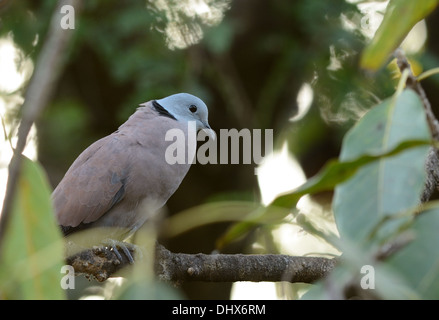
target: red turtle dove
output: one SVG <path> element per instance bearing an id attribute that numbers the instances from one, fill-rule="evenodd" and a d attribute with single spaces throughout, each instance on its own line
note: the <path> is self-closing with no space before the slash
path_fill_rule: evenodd
<path id="1" fill-rule="evenodd" d="M 141 104 L 135 113 L 115 132 L 97 141 L 84 150 L 73 163 L 54 191 L 52 196 L 56 217 L 65 235 L 71 234 L 79 230 L 101 227 L 94 241 L 114 241 L 127 255 L 131 262 L 134 262 L 126 247 L 120 246 L 119 241 L 123 241 L 145 223 L 158 209 L 162 207 L 177 189 L 190 168 L 192 160 L 181 163 L 169 164 L 165 155 L 168 147 L 174 142 L 164 138 L 170 129 L 180 129 L 186 137 L 186 143 L 193 144 L 185 147 L 196 148 L 196 142 L 188 138 L 189 122 L 194 121 L 196 130 L 210 129 L 208 122 L 208 108 L 201 99 L 186 93 L 178 93 L 159 100 L 154 100 Z M 116 246 L 112 245 L 115 252 L 120 259 Z"/>

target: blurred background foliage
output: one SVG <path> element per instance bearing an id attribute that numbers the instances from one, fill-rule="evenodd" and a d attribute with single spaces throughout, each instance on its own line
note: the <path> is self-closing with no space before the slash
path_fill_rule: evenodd
<path id="1" fill-rule="evenodd" d="M 66 57 L 66 65 L 50 103 L 36 125 L 36 155 L 48 174 L 51 185 L 56 186 L 74 159 L 92 142 L 115 131 L 135 110 L 140 103 L 179 92 L 189 92 L 202 98 L 209 107 L 209 121 L 213 129 L 274 129 L 275 149 L 279 151 L 286 140 L 289 153 L 298 164 L 299 174 L 285 170 L 276 183 L 294 186 L 317 173 L 327 160 L 338 156 L 342 138 L 348 128 L 373 105 L 392 94 L 395 86 L 394 70 L 385 67 L 373 76 L 359 69 L 360 54 L 373 32 L 384 1 L 363 1 L 359 4 L 343 0 L 186 0 L 110 1 L 88 0 L 77 13 L 74 40 Z M 0 88 L 2 113 L 9 134 L 15 130 L 25 85 L 32 72 L 32 63 L 38 55 L 55 2 L 30 0 L 13 1 L 3 0 L 0 4 L 0 38 L 13 43 L 17 51 L 13 61 L 22 78 L 20 85 Z M 191 169 L 179 189 L 168 202 L 167 209 L 169 215 L 212 201 L 246 200 L 260 202 L 261 196 L 254 165 L 195 164 Z M 215 250 L 216 239 L 224 233 L 229 224 L 223 222 L 203 226 L 173 238 L 161 237 L 160 241 L 172 251 L 192 253 L 202 252 L 209 253 Z M 415 39 L 427 35 L 423 42 L 409 52 L 414 65 L 421 69 L 439 65 L 439 45 L 434 41 L 439 31 L 439 16 L 436 11 L 418 30 Z M 222 252 L 283 252 L 282 243 L 269 238 L 274 234 L 256 230 L 245 238 L 226 247 Z M 189 283 L 182 287 L 185 296 L 191 298 L 229 298 L 231 284 Z M 435 76 L 424 81 L 424 87 L 433 106 L 439 103 L 439 78 Z M 313 196 L 312 202 L 321 209 L 330 206 L 332 192 Z M 329 228 L 330 214 L 323 209 L 327 218 L 318 220 L 322 228 Z M 300 228 L 286 231 L 289 237 L 301 236 Z M 296 254 L 305 254 L 300 248 L 289 248 Z M 9 147 L 2 144 L 2 153 Z M 0 53 L 0 62 L 6 58 Z"/>

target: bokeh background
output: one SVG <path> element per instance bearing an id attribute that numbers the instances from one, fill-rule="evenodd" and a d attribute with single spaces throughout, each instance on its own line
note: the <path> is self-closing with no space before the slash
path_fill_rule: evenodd
<path id="1" fill-rule="evenodd" d="M 33 128 L 26 154 L 42 163 L 54 188 L 74 160 L 92 142 L 115 131 L 135 110 L 140 103 L 179 92 L 189 92 L 202 98 L 209 107 L 209 121 L 213 129 L 273 129 L 275 153 L 268 156 L 255 176 L 256 164 L 228 165 L 216 164 L 194 165 L 180 187 L 167 204 L 167 214 L 171 216 L 186 209 L 209 202 L 239 200 L 268 203 L 279 192 L 290 190 L 318 172 L 327 160 L 338 156 L 343 135 L 366 110 L 393 93 L 395 85 L 395 68 L 388 67 L 371 76 L 359 69 L 358 63 L 362 49 L 378 27 L 388 1 L 306 0 L 187 0 L 109 1 L 87 0 L 76 11 L 74 38 L 65 57 L 65 66 L 49 104 Z M 0 193 L 3 194 L 6 183 L 6 168 L 12 154 L 9 137 L 13 144 L 25 90 L 41 48 L 56 1 L 0 0 L 0 111 L 3 131 L 0 148 Z M 293 254 L 320 253 L 335 253 L 331 248 L 308 238 L 304 231 L 288 221 L 281 227 L 256 230 L 221 250 L 228 253 L 281 252 Z M 437 12 L 413 28 L 403 46 L 411 60 L 415 74 L 439 64 L 439 46 L 436 41 L 439 30 L 439 16 Z M 159 241 L 173 252 L 209 253 L 216 249 L 216 241 L 225 231 L 230 223 L 221 222 L 202 226 L 173 238 L 161 236 Z M 180 288 L 184 297 L 205 299 L 230 297 L 232 283 L 186 283 Z M 331 229 L 330 192 L 306 200 L 303 210 L 317 215 L 322 227 Z M 268 298 L 298 294 L 297 287 L 277 287 L 273 284 L 260 284 L 261 292 L 255 288 L 239 295 L 239 289 L 233 288 L 235 297 Z M 438 76 L 426 79 L 423 85 L 433 106 L 439 103 Z M 84 291 L 71 296 L 77 298 L 85 295 Z"/>

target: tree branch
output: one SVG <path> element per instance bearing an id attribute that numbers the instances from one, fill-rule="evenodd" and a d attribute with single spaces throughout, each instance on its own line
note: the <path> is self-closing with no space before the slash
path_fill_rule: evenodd
<path id="1" fill-rule="evenodd" d="M 406 82 L 406 87 L 410 88 L 416 92 L 419 96 L 424 106 L 428 123 L 434 140 L 439 142 L 439 122 L 436 118 L 432 109 L 431 104 L 428 99 L 425 92 L 417 78 L 413 75 L 410 64 L 408 60 L 404 54 L 403 50 L 399 48 L 395 52 L 394 54 L 397 60 L 397 64 L 399 69 L 400 69 L 401 75 L 405 69 L 409 71 L 409 75 Z"/>
<path id="2" fill-rule="evenodd" d="M 434 147 L 430 147 L 429 153 L 427 156 L 425 167 L 426 167 L 426 173 L 427 175 L 424 190 L 421 196 L 421 202 L 423 203 L 428 202 L 435 191 L 438 187 L 439 183 L 439 150 Z"/>
<path id="3" fill-rule="evenodd" d="M 240 254 L 195 254 L 173 253 L 158 244 L 156 250 L 155 272 L 159 279 L 172 282 L 191 281 L 223 282 L 250 281 L 256 282 L 265 281 L 279 281 L 312 283 L 328 275 L 334 268 L 337 260 L 320 257 L 303 257 L 273 254 L 250 255 Z M 73 266 L 76 274 L 84 274 L 95 277 L 99 281 L 104 281 L 128 264 L 128 260 L 123 257 L 123 261 L 119 261 L 113 251 L 108 248 L 100 247 L 84 251 L 68 258 L 67 263 Z"/>
<path id="4" fill-rule="evenodd" d="M 394 54 L 397 60 L 397 64 L 401 74 L 407 69 L 409 73 L 406 83 L 406 86 L 416 92 L 422 101 L 432 136 L 435 141 L 439 141 L 439 122 L 435 116 L 430 103 L 423 88 L 417 78 L 413 75 L 410 64 L 402 49 L 397 49 Z M 424 203 L 428 201 L 439 185 L 439 150 L 435 147 L 431 147 L 427 156 L 425 166 L 427 175 L 424 190 L 421 196 L 421 202 Z"/>

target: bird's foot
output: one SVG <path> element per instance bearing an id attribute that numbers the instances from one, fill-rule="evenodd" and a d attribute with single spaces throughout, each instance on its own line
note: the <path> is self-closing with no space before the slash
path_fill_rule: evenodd
<path id="1" fill-rule="evenodd" d="M 124 261 L 119 250 L 120 248 L 127 258 L 130 264 L 134 264 L 134 259 L 132 253 L 131 255 L 131 251 L 135 252 L 136 257 L 137 256 L 142 256 L 141 250 L 136 245 L 129 243 L 112 239 L 107 239 L 103 241 L 103 244 L 111 248 L 117 257 L 120 261 Z"/>

